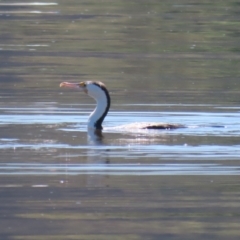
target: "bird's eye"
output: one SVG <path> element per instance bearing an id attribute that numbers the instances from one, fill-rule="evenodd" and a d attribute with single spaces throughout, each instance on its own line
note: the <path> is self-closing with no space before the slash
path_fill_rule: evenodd
<path id="1" fill-rule="evenodd" d="M 81 87 L 86 87 L 86 83 L 84 82 L 80 82 L 79 85 Z"/>

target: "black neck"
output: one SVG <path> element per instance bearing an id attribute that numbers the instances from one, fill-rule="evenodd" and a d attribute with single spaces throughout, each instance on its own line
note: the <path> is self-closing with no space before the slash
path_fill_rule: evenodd
<path id="1" fill-rule="evenodd" d="M 102 123 L 108 112 L 110 107 L 111 101 L 110 96 L 108 91 L 104 85 L 99 85 L 97 82 L 96 85 L 100 87 L 104 92 L 106 96 L 107 100 L 107 105 L 105 110 L 101 117 L 98 119 L 94 125 L 96 128 L 97 129 L 101 130 L 103 129 L 102 124 Z"/>

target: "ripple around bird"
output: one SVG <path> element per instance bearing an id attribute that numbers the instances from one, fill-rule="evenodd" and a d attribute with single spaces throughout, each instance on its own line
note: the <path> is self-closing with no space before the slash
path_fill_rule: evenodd
<path id="1" fill-rule="evenodd" d="M 111 111 L 103 125 L 107 127 L 103 133 L 104 137 L 100 141 L 92 138 L 87 134 L 86 125 L 89 111 L 83 108 L 48 107 L 36 108 L 32 107 L 26 108 L 1 108 L 0 124 L 1 128 L 0 149 L 2 159 L 0 169 L 0 174 L 61 174 L 66 171 L 70 174 L 137 174 L 150 175 L 207 174 L 234 174 L 239 174 L 238 161 L 240 157 L 240 137 L 239 109 L 233 108 L 224 109 L 223 111 L 215 106 L 211 106 L 214 111 L 203 112 L 199 111 L 194 112 L 182 111 L 137 111 L 133 112 L 127 111 Z M 136 122 L 156 122 L 158 121 L 184 124 L 188 127 L 174 130 L 138 130 L 133 128 L 115 127 Z M 42 161 L 43 165 L 31 165 L 35 162 Z M 57 162 L 61 164 L 67 162 L 71 165 L 58 166 Z M 186 165 L 186 162 L 193 165 Z M 163 161 L 167 165 L 162 165 Z"/>

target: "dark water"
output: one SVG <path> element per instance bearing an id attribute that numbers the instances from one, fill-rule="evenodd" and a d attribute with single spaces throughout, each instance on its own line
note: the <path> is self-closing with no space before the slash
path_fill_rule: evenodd
<path id="1" fill-rule="evenodd" d="M 0 1 L 0 65 L 0 239 L 70 239 L 127 239 L 132 240 L 153 239 L 239 239 L 240 193 L 239 177 L 240 173 L 240 84 L 239 3 L 235 1 L 128 1 L 60 1 L 54 2 L 26 2 Z M 109 89 L 112 100 L 111 110 L 104 122 L 103 138 L 98 138 L 86 130 L 87 117 L 94 107 L 94 102 L 82 93 L 58 88 L 61 81 L 81 81 L 93 79 L 103 81 Z M 171 131 L 120 129 L 114 127 L 135 122 L 167 122 L 184 124 L 188 127 Z"/>

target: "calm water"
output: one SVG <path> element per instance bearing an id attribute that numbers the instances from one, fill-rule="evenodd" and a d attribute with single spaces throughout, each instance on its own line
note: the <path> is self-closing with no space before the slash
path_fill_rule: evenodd
<path id="1" fill-rule="evenodd" d="M 234 0 L 218 2 L 206 1 L 152 1 L 148 2 L 134 1 L 60 1 L 54 2 L 0 1 L 0 62 L 1 66 L 0 79 L 0 239 L 7 239 L 52 240 L 97 239 L 127 239 L 131 240 L 150 239 L 239 239 L 240 195 L 240 84 L 239 3 Z M 93 79 L 103 81 L 110 91 L 112 102 L 111 110 L 104 122 L 105 128 L 102 139 L 85 130 L 88 116 L 95 106 L 93 100 L 79 92 L 58 88 L 61 81 L 81 81 Z M 120 129 L 114 127 L 135 122 L 167 122 L 184 124 L 188 127 L 171 131 Z"/>

